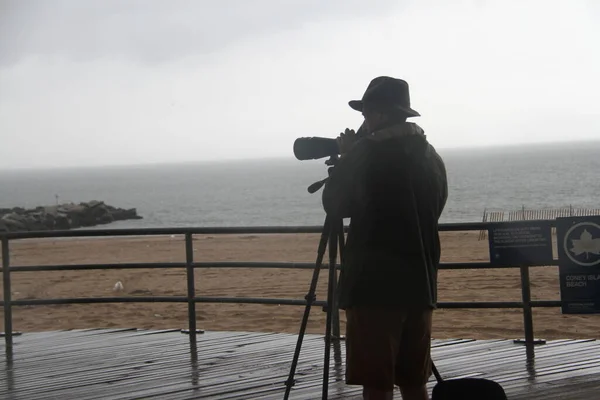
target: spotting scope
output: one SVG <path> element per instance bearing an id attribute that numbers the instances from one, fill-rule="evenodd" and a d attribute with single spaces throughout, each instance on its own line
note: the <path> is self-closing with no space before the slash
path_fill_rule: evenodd
<path id="1" fill-rule="evenodd" d="M 332 157 L 340 154 L 339 148 L 335 138 L 315 137 L 303 137 L 295 139 L 293 149 L 295 157 L 299 160 L 315 160 L 327 157 Z M 363 136 L 367 133 L 363 123 L 356 133 L 359 138 Z"/>

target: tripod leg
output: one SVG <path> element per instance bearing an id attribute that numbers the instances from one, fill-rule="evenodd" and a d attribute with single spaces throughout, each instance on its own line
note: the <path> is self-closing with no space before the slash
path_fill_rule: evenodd
<path id="1" fill-rule="evenodd" d="M 305 311 L 303 317 L 297 342 L 291 367 L 288 379 L 285 383 L 286 387 L 284 398 L 286 400 L 288 399 L 292 387 L 295 383 L 294 376 L 297 365 L 302 344 L 312 304 L 316 299 L 315 294 L 321 267 L 326 248 L 330 237 L 331 225 L 329 217 L 326 217 L 319 245 L 318 250 L 315 268 L 313 274 L 308 294 L 305 296 L 306 302 Z"/>
<path id="2" fill-rule="evenodd" d="M 332 331 L 333 339 L 338 342 L 342 337 L 340 330 L 340 326 L 339 311 L 336 294 L 338 285 L 338 274 L 336 269 L 334 276 L 335 285 L 334 296 L 334 301 L 332 309 L 333 316 L 332 323 L 333 324 Z M 338 250 L 340 262 L 343 266 L 344 260 L 344 229 L 343 220 L 339 220 L 337 232 L 337 236 L 339 241 L 339 250 Z"/>
<path id="3" fill-rule="evenodd" d="M 337 270 L 335 271 L 335 279 L 334 302 L 332 322 L 333 326 L 332 328 L 333 342 L 333 355 L 335 364 L 336 378 L 337 380 L 343 379 L 342 363 L 341 342 L 345 337 L 341 334 L 340 323 L 340 314 L 338 303 L 337 293 L 339 286 L 339 280 Z M 340 263 L 343 267 L 344 263 L 344 256 L 345 240 L 343 219 L 340 219 L 337 234 L 339 242 L 339 248 L 338 250 Z"/>
<path id="4" fill-rule="evenodd" d="M 322 399 L 326 400 L 328 396 L 329 374 L 330 373 L 329 369 L 332 329 L 332 318 L 336 304 L 335 300 L 336 274 L 337 242 L 337 234 L 338 228 L 337 224 L 333 224 L 329 238 L 329 270 L 328 283 L 327 306 L 325 341 L 324 364 L 322 395 Z"/>

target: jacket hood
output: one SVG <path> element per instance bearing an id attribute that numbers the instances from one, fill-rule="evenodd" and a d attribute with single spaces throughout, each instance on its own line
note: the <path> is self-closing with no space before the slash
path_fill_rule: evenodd
<path id="1" fill-rule="evenodd" d="M 390 140 L 396 143 L 400 144 L 406 154 L 416 155 L 427 150 L 428 144 L 424 131 L 420 126 L 415 123 L 409 122 L 402 122 L 376 131 L 365 137 L 369 141 L 374 144 L 381 143 Z"/>
<path id="2" fill-rule="evenodd" d="M 382 141 L 387 139 L 414 136 L 420 137 L 421 139 L 425 140 L 426 136 L 423 129 L 415 123 L 409 122 L 403 122 L 375 131 L 366 137 L 370 140 Z"/>

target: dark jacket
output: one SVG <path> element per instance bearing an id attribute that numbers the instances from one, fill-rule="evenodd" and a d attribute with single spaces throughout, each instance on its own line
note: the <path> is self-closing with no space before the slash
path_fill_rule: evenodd
<path id="1" fill-rule="evenodd" d="M 411 306 L 435 308 L 437 301 L 437 272 L 440 259 L 440 242 L 438 230 L 438 221 L 447 201 L 448 192 L 445 165 L 435 150 L 428 142 L 422 129 L 416 124 L 404 122 L 378 131 L 358 141 L 350 151 L 342 157 L 332 172 L 323 192 L 323 206 L 328 215 L 338 218 L 351 218 L 346 244 L 338 294 L 339 307 L 343 309 L 358 305 L 387 306 Z"/>

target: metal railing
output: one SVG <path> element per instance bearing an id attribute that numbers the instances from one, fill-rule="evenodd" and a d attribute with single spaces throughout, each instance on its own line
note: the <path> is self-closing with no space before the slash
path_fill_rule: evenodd
<path id="1" fill-rule="evenodd" d="M 193 235 L 246 234 L 279 234 L 322 233 L 323 226 L 300 226 L 298 227 L 217 227 L 195 228 L 137 229 L 116 229 L 1 233 L 0 237 L 2 248 L 2 268 L 4 299 L 0 303 L 4 310 L 4 334 L 7 351 L 12 351 L 13 341 L 12 308 L 20 306 L 71 304 L 174 302 L 187 303 L 190 344 L 196 347 L 196 303 L 227 303 L 272 304 L 306 306 L 308 300 L 265 298 L 230 297 L 219 297 L 197 296 L 195 284 L 195 270 L 205 268 L 270 268 L 293 269 L 315 269 L 315 263 L 265 262 L 199 262 L 194 260 Z M 137 269 L 157 269 L 185 268 L 187 281 L 187 296 L 92 297 L 87 298 L 35 299 L 11 300 L 11 275 L 16 272 L 116 269 Z M 10 242 L 23 239 L 81 237 L 151 236 L 184 235 L 186 262 L 154 263 L 124 263 L 107 265 L 102 264 L 23 266 L 10 266 Z M 465 308 L 478 309 L 519 308 L 523 311 L 525 339 L 516 341 L 528 345 L 539 344 L 544 342 L 534 340 L 532 309 L 536 307 L 561 307 L 561 301 L 531 300 L 529 266 L 508 265 L 504 266 L 493 265 L 488 262 L 467 262 L 465 263 L 441 263 L 440 269 L 520 268 L 521 289 L 522 295 L 521 301 L 477 302 L 438 302 L 438 308 L 453 309 Z M 477 231 L 490 228 L 494 223 L 453 223 L 440 225 L 440 231 Z M 327 301 L 314 301 L 313 305 L 327 307 Z M 333 329 L 334 334 L 340 330 L 338 326 Z M 327 269 L 328 265 L 324 264 L 321 269 Z M 558 265 L 556 260 L 550 266 Z"/>

